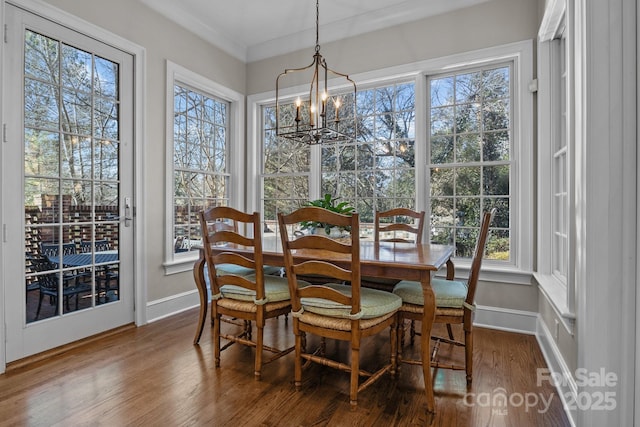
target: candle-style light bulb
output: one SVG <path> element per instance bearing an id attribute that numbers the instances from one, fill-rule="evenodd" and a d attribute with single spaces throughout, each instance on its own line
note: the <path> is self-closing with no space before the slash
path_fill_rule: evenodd
<path id="1" fill-rule="evenodd" d="M 310 115 L 309 113 L 310 118 L 309 122 L 311 127 L 314 127 L 315 125 L 314 119 L 315 119 L 316 108 L 314 104 L 312 103 L 311 102 L 310 109 Z"/>
<path id="2" fill-rule="evenodd" d="M 326 111 L 326 101 L 328 97 L 326 90 L 322 92 L 321 98 L 322 102 L 321 103 L 321 116 L 324 117 L 325 117 Z"/>
<path id="3" fill-rule="evenodd" d="M 302 103 L 300 97 L 298 97 L 295 102 L 296 108 L 296 114 L 295 121 L 298 122 L 301 120 L 300 115 L 300 111 Z"/>
<path id="4" fill-rule="evenodd" d="M 341 101 L 339 97 L 337 97 L 334 102 L 335 108 L 335 120 L 336 122 L 339 121 L 339 109 L 341 105 Z"/>

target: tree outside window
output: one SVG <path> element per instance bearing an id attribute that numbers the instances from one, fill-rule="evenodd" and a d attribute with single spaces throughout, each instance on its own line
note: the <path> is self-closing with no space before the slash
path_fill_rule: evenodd
<path id="1" fill-rule="evenodd" d="M 173 155 L 174 170 L 173 174 L 174 188 L 174 253 L 190 251 L 193 243 L 198 243 L 201 237 L 199 227 L 198 213 L 210 207 L 228 204 L 228 191 L 229 175 L 227 171 L 228 155 L 228 119 L 229 103 L 191 89 L 185 85 L 174 84 L 174 146 Z"/>
<path id="2" fill-rule="evenodd" d="M 511 153 L 511 101 L 510 66 L 506 65 L 432 77 L 428 78 L 429 102 L 429 144 L 430 150 L 429 167 L 430 171 L 431 237 L 432 242 L 453 244 L 456 248 L 456 256 L 466 258 L 472 257 L 483 211 L 497 208 L 487 252 L 490 259 L 510 260 L 510 215 L 512 162 Z"/>

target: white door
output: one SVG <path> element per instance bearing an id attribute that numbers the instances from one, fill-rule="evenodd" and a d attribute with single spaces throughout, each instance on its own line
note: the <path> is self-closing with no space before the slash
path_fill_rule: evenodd
<path id="1" fill-rule="evenodd" d="M 4 85 L 6 140 L 3 144 L 3 209 L 6 220 L 5 251 L 6 357 L 9 362 L 129 323 L 134 322 L 133 259 L 134 248 L 133 193 L 133 59 L 129 54 L 13 6 L 6 5 L 7 38 L 4 68 Z"/>

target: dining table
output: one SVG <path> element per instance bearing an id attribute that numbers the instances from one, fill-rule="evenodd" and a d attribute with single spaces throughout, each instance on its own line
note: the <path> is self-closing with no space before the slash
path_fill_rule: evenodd
<path id="1" fill-rule="evenodd" d="M 424 317 L 421 323 L 421 337 L 430 337 L 435 317 L 435 296 L 431 286 L 431 275 L 446 266 L 447 278 L 454 276 L 454 265 L 451 258 L 454 252 L 454 246 L 428 243 L 420 244 L 397 242 L 376 242 L 369 240 L 360 240 L 360 263 L 362 276 L 366 276 L 416 281 L 421 283 L 424 297 Z M 198 344 L 202 334 L 208 310 L 208 294 L 204 271 L 206 261 L 204 246 L 194 246 L 199 252 L 199 259 L 194 263 L 193 272 L 200 299 L 199 319 L 193 344 Z M 421 359 L 428 362 L 422 364 L 427 402 L 427 409 L 431 412 L 435 412 L 435 402 L 431 377 L 429 339 L 421 339 Z M 263 238 L 263 258 L 265 265 L 284 266 L 284 257 L 281 245 L 277 238 Z M 236 252 L 248 257 L 252 257 L 254 248 L 231 244 L 212 246 L 213 253 Z M 294 256 L 300 259 L 305 259 L 305 251 L 297 251 Z M 348 260 L 345 259 L 344 265 L 348 267 Z"/>
<path id="2" fill-rule="evenodd" d="M 49 261 L 58 264 L 62 263 L 65 267 L 80 267 L 92 264 L 99 264 L 115 262 L 119 260 L 119 250 L 106 250 L 104 251 L 98 251 L 94 253 L 90 252 L 82 253 L 66 254 L 61 257 L 58 255 L 52 256 L 48 256 Z M 92 254 L 95 254 L 95 258 L 93 258 Z"/>

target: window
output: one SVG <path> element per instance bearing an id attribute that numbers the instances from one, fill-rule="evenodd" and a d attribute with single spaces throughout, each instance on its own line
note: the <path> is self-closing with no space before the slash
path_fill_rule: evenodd
<path id="1" fill-rule="evenodd" d="M 552 257 L 552 273 L 566 286 L 568 262 L 568 220 L 569 204 L 568 161 L 567 128 L 568 113 L 567 108 L 567 86 L 566 39 L 563 27 L 558 37 L 551 42 L 551 47 L 554 63 L 554 72 L 552 78 L 552 101 L 554 105 L 552 109 L 553 119 L 552 128 L 554 133 L 552 140 L 553 148 L 551 168 L 551 173 L 554 189 L 552 199 L 552 228 L 553 232 Z"/>
<path id="2" fill-rule="evenodd" d="M 210 207 L 224 205 L 241 206 L 242 200 L 230 200 L 232 180 L 240 182 L 236 175 L 243 172 L 242 168 L 234 169 L 235 174 L 231 174 L 233 153 L 231 149 L 234 140 L 241 141 L 242 134 L 236 129 L 240 126 L 238 118 L 242 96 L 181 68 L 174 64 L 168 63 L 169 76 L 167 80 L 171 83 L 171 103 L 167 108 L 168 135 L 170 141 L 167 145 L 167 156 L 170 163 L 168 186 L 172 196 L 167 211 L 171 219 L 167 242 L 168 261 L 191 260 L 196 256 L 193 246 L 201 242 L 198 213 Z"/>
<path id="3" fill-rule="evenodd" d="M 248 195 L 254 209 L 263 211 L 271 231 L 278 232 L 274 227 L 276 210 L 289 211 L 310 199 L 320 198 L 327 191 L 354 205 L 361 217 L 364 234 L 375 210 L 402 206 L 426 211 L 430 218 L 429 237 L 432 241 L 455 244 L 457 249 L 456 274 L 463 278 L 469 266 L 468 260 L 475 245 L 481 211 L 497 207 L 499 212 L 492 226 L 492 237 L 488 245 L 490 254 L 483 270 L 483 279 L 530 285 L 533 256 L 533 209 L 532 140 L 533 96 L 529 88 L 533 78 L 532 42 L 520 42 L 503 46 L 410 64 L 351 77 L 368 83 L 358 86 L 357 111 L 358 136 L 355 141 L 317 146 L 296 146 L 275 138 L 272 120 L 274 97 L 262 94 L 249 97 L 249 132 L 255 132 L 255 138 L 249 137 L 249 147 L 255 153 L 256 167 L 249 167 L 249 179 L 258 183 L 254 194 Z M 291 103 L 306 87 L 289 88 Z M 283 190 L 275 190 L 277 181 Z"/>
<path id="4" fill-rule="evenodd" d="M 355 141 L 323 146 L 321 156 L 321 192 L 338 196 L 355 207 L 363 224 L 362 233 L 373 233 L 374 211 L 401 207 L 415 209 L 416 202 L 415 171 L 415 87 L 412 82 L 387 85 L 371 88 L 358 93 L 356 106 L 358 137 Z"/>
<path id="5" fill-rule="evenodd" d="M 488 259 L 511 261 L 510 240 L 511 172 L 512 168 L 511 145 L 511 66 L 507 64 L 473 69 L 450 74 L 428 77 L 429 118 L 430 172 L 429 181 L 431 213 L 431 241 L 452 244 L 456 247 L 456 257 L 472 258 L 479 230 L 482 212 L 497 208 L 488 245 Z"/>
<path id="6" fill-rule="evenodd" d="M 289 213 L 292 207 L 299 207 L 310 198 L 310 190 L 309 186 L 311 167 L 311 151 L 309 145 L 303 144 L 284 138 L 276 137 L 275 120 L 275 105 L 263 108 L 264 124 L 262 139 L 263 143 L 262 182 L 262 206 L 263 218 L 269 228 L 275 230 L 277 226 L 277 216 L 278 212 Z"/>
<path id="7" fill-rule="evenodd" d="M 568 100 L 572 99 L 573 81 L 570 36 L 570 23 L 566 17 L 572 15 L 567 12 L 567 5 L 572 2 L 556 1 L 548 5 L 538 34 L 539 70 L 538 116 L 539 120 L 538 133 L 539 137 L 538 156 L 539 161 L 538 188 L 539 219 L 538 244 L 538 269 L 536 277 L 542 291 L 557 310 L 564 322 L 575 317 L 575 284 L 573 279 L 572 266 L 572 220 L 575 216 L 572 210 L 573 186 L 571 179 L 573 168 L 573 141 L 571 121 L 573 110 Z"/>
<path id="8" fill-rule="evenodd" d="M 174 166 L 173 176 L 174 234 L 174 253 L 190 251 L 192 243 L 200 241 L 199 221 L 197 213 L 212 206 L 228 205 L 228 185 L 229 175 L 227 171 L 228 133 L 228 117 L 229 103 L 192 89 L 177 81 L 174 85 L 174 148 L 173 152 Z"/>
<path id="9" fill-rule="evenodd" d="M 413 82 L 403 82 L 372 87 L 358 92 L 356 109 L 357 119 L 357 136 L 355 140 L 313 147 L 275 137 L 275 107 L 263 107 L 264 120 L 263 141 L 263 171 L 262 180 L 264 217 L 270 227 L 275 226 L 277 212 L 290 212 L 292 208 L 328 193 L 356 207 L 363 225 L 363 233 L 373 233 L 374 211 L 401 207 L 416 208 L 415 172 L 415 90 Z M 319 150 L 319 164 L 311 162 L 313 150 Z M 313 176 L 320 176 L 320 182 L 314 181 Z M 319 188 L 313 188 L 312 182 L 316 182 Z M 343 98 L 345 105 L 351 101 Z"/>

